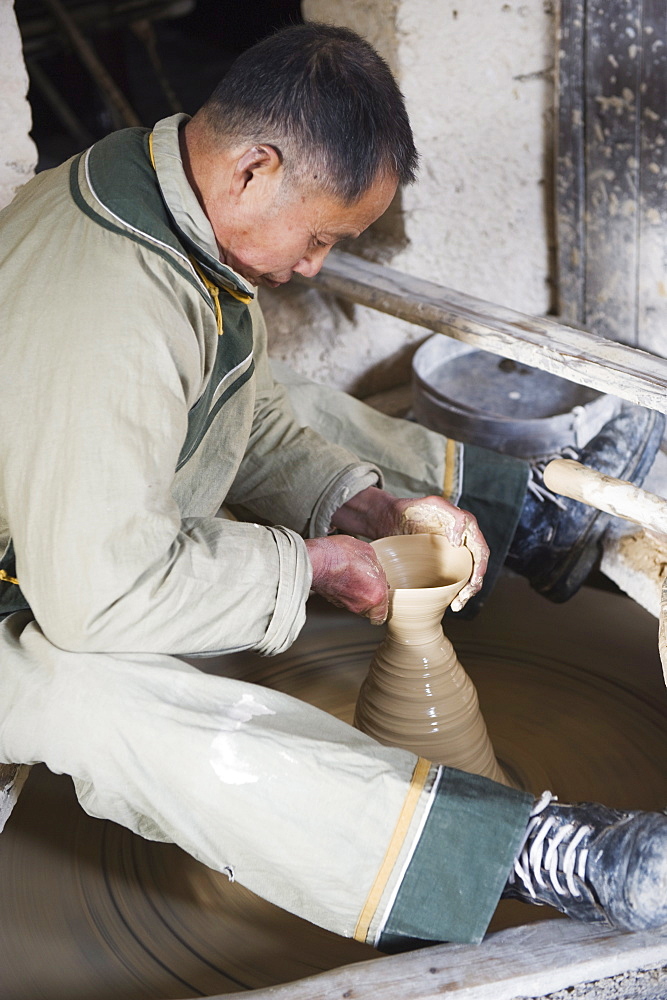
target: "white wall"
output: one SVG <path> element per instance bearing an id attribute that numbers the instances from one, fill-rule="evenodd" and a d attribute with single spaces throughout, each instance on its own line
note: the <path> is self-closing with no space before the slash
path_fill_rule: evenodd
<path id="1" fill-rule="evenodd" d="M 418 183 L 402 193 L 401 215 L 393 221 L 397 246 L 391 253 L 383 241 L 380 258 L 390 266 L 528 313 L 542 314 L 550 308 L 550 248 L 551 164 L 555 30 L 552 5 L 541 0 L 505 3 L 500 0 L 302 0 L 306 18 L 348 25 L 366 36 L 388 60 L 405 95 L 422 163 Z M 313 292 L 291 289 L 262 296 L 270 325 L 272 353 L 309 375 L 361 394 L 376 391 L 406 377 L 409 351 L 427 332 L 361 307 L 344 307 Z"/>
<path id="2" fill-rule="evenodd" d="M 400 40 L 400 78 L 423 163 L 419 181 L 403 195 L 409 247 L 394 260 L 394 265 L 484 298 L 527 312 L 543 312 L 549 307 L 547 201 L 550 180 L 545 175 L 551 130 L 553 86 L 550 74 L 554 61 L 553 19 L 545 13 L 542 0 L 514 3 L 490 0 L 402 0 L 397 27 Z"/>
<path id="3" fill-rule="evenodd" d="M 0 209 L 9 203 L 20 186 L 33 175 L 37 159 L 36 149 L 28 134 L 31 127 L 31 110 L 26 98 L 28 86 L 28 79 L 22 54 L 21 40 L 15 16 L 13 0 L 0 0 Z"/>

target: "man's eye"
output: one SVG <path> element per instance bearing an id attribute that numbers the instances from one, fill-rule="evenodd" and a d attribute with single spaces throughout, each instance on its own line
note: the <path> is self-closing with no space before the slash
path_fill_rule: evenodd
<path id="1" fill-rule="evenodd" d="M 314 245 L 318 247 L 327 247 L 328 243 L 323 241 L 316 238 L 314 240 Z"/>

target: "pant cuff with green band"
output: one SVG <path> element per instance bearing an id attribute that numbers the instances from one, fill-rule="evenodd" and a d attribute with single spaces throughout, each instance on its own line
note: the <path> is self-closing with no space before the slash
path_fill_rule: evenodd
<path id="1" fill-rule="evenodd" d="M 395 952 L 440 941 L 477 943 L 482 939 L 504 887 L 513 862 L 521 846 L 533 801 L 532 797 L 477 776 L 448 768 L 440 768 L 434 787 L 433 801 L 418 842 L 391 905 L 376 931 L 373 943 L 382 951 Z"/>

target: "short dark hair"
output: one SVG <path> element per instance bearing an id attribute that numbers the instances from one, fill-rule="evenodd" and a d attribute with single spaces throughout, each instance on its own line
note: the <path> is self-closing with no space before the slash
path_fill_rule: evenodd
<path id="1" fill-rule="evenodd" d="M 307 173 L 317 186 L 349 204 L 357 200 L 380 175 L 394 176 L 401 185 L 414 181 L 418 159 L 404 100 L 387 64 L 369 43 L 348 28 L 310 22 L 276 31 L 240 55 L 199 113 L 213 133 L 225 141 L 247 141 L 275 146 L 283 158 L 286 172 Z"/>

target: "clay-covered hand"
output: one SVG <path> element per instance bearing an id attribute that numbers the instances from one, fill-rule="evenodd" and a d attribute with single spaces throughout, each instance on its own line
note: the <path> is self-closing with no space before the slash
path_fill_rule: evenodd
<path id="1" fill-rule="evenodd" d="M 343 534 L 305 540 L 313 571 L 312 589 L 337 607 L 342 607 L 352 612 L 369 618 L 372 624 L 382 624 L 386 619 L 388 611 L 388 586 L 385 574 L 372 547 L 366 542 Z"/>
<path id="2" fill-rule="evenodd" d="M 470 579 L 451 604 L 452 611 L 460 611 L 470 598 L 480 590 L 488 563 L 489 553 L 488 546 L 474 516 L 468 512 L 453 505 L 441 497 L 431 496 L 414 500 L 396 499 L 394 506 L 397 522 L 396 534 L 413 534 L 425 532 L 444 534 L 452 544 L 457 546 L 464 545 L 468 548 L 473 558 L 473 567 Z"/>
<path id="3" fill-rule="evenodd" d="M 466 545 L 473 558 L 473 569 L 469 580 L 452 603 L 452 611 L 460 611 L 470 598 L 480 590 L 488 563 L 489 549 L 475 518 L 472 514 L 453 505 L 441 497 L 433 496 L 411 499 L 398 498 L 376 487 L 369 487 L 352 498 L 333 515 L 332 524 L 339 529 L 373 539 L 394 534 L 408 534 L 428 532 L 443 534 L 455 546 Z"/>

